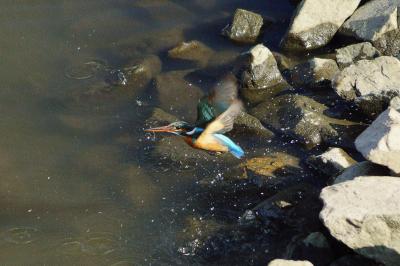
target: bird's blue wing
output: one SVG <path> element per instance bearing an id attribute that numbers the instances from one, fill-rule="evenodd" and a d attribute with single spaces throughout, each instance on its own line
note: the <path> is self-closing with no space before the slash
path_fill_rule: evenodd
<path id="1" fill-rule="evenodd" d="M 235 157 L 241 159 L 239 158 L 243 157 L 244 153 L 243 149 L 226 136 L 222 134 L 213 134 L 214 137 L 222 144 L 228 147 L 229 150 Z"/>

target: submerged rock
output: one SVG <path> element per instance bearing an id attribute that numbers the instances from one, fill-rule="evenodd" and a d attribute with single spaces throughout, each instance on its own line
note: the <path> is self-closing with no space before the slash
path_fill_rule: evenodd
<path id="1" fill-rule="evenodd" d="M 179 45 L 168 51 L 168 55 L 170 58 L 191 61 L 201 66 L 205 66 L 212 55 L 213 55 L 214 51 L 201 42 L 196 40 L 191 40 L 193 41 L 179 43 Z"/>
<path id="2" fill-rule="evenodd" d="M 178 119 L 177 117 L 166 112 L 160 108 L 155 107 L 151 115 L 146 121 L 145 123 L 147 127 L 155 127 L 160 126 L 164 124 L 168 124 L 179 120 Z"/>
<path id="3" fill-rule="evenodd" d="M 255 117 L 249 114 L 243 112 L 243 113 L 236 117 L 234 124 L 234 130 L 237 131 L 245 132 L 249 134 L 255 134 L 261 137 L 270 139 L 270 138 L 274 137 L 274 133 L 268 129 L 264 127 L 260 121 Z"/>
<path id="4" fill-rule="evenodd" d="M 293 86 L 306 88 L 309 87 L 313 88 L 324 87 L 330 87 L 331 82 L 334 77 L 339 71 L 338 66 L 335 61 L 331 59 L 313 58 L 304 63 L 298 65 L 293 68 L 289 73 L 291 81 L 293 84 Z"/>
<path id="5" fill-rule="evenodd" d="M 270 266 L 313 266 L 313 264 L 311 262 L 307 261 L 298 261 L 290 260 L 280 259 L 276 259 L 272 261 L 267 265 Z"/>
<path id="6" fill-rule="evenodd" d="M 320 196 L 324 204 L 320 217 L 322 221 L 329 230 L 331 235 L 351 248 L 357 253 L 362 255 L 382 262 L 386 265 L 395 266 L 399 265 L 400 259 L 400 179 L 396 177 L 384 176 L 363 176 L 350 181 L 324 188 Z"/>
<path id="7" fill-rule="evenodd" d="M 333 86 L 339 96 L 348 101 L 355 101 L 356 103 L 365 114 L 369 116 L 375 116 L 384 110 L 393 97 L 400 95 L 400 61 L 393 57 L 384 56 L 373 59 L 375 60 L 362 60 L 344 69 L 333 81 Z"/>
<path id="8" fill-rule="evenodd" d="M 185 120 L 194 121 L 196 117 L 197 113 L 196 107 L 199 100 L 203 94 L 200 88 L 190 82 L 185 80 L 185 76 L 191 72 L 187 71 L 170 71 L 158 75 L 155 80 L 155 85 L 159 102 L 160 103 L 159 107 L 167 111 L 176 116 L 181 117 Z"/>
<path id="9" fill-rule="evenodd" d="M 347 168 L 355 164 L 357 162 L 347 154 L 343 149 L 339 148 L 331 148 L 323 154 L 316 156 L 311 156 L 307 161 L 312 167 L 328 176 L 334 176 L 338 174 Z"/>
<path id="10" fill-rule="evenodd" d="M 158 75 L 161 71 L 162 65 L 161 61 L 158 56 L 152 55 L 147 56 L 140 60 L 135 60 L 131 62 L 123 69 L 125 74 L 126 80 L 128 86 L 132 86 L 136 88 L 145 88 L 149 84 L 152 79 Z"/>
<path id="11" fill-rule="evenodd" d="M 245 65 L 245 69 L 242 74 L 242 82 L 244 87 L 251 90 L 266 89 L 277 85 L 283 82 L 283 78 L 278 68 L 277 63 L 272 52 L 268 48 L 261 44 L 259 44 L 251 48 L 249 52 L 243 55 L 244 57 L 248 57 L 248 60 Z"/>
<path id="12" fill-rule="evenodd" d="M 388 167 L 397 174 L 400 174 L 400 143 L 399 139 L 400 133 L 400 112 L 390 106 L 386 111 L 379 115 L 377 119 L 356 139 L 355 144 L 357 149 L 364 157 L 373 162 L 379 164 L 384 165 Z"/>
<path id="13" fill-rule="evenodd" d="M 359 4 L 361 0 L 304 0 L 298 5 L 292 20 L 289 30 L 284 39 L 282 44 L 285 49 L 296 50 L 306 50 L 315 49 L 324 46 L 329 42 L 346 19 L 350 17 Z"/>
<path id="14" fill-rule="evenodd" d="M 286 94 L 261 103 L 251 110 L 251 114 L 258 118 L 262 123 L 271 127 L 277 131 L 294 138 L 300 142 L 311 147 L 324 143 L 339 146 L 353 147 L 353 142 L 356 136 L 363 128 L 361 125 L 344 120 L 334 119 L 323 114 L 328 109 L 325 105 L 321 104 L 310 98 L 302 95 L 294 94 Z"/>
<path id="15" fill-rule="evenodd" d="M 351 36 L 364 41 L 374 41 L 381 37 L 386 32 L 397 29 L 397 9 L 400 4 L 399 0 L 373 0 L 360 7 L 354 13 L 342 26 L 340 32 L 345 35 Z"/>
<path id="16" fill-rule="evenodd" d="M 234 41 L 246 43 L 254 43 L 257 39 L 259 35 L 261 28 L 263 24 L 263 20 L 262 16 L 256 13 L 252 12 L 242 9 L 237 9 L 234 14 L 233 21 L 222 30 L 222 34 L 225 35 Z"/>
<path id="17" fill-rule="evenodd" d="M 379 56 L 380 54 L 378 50 L 372 46 L 372 44 L 368 42 L 362 42 L 364 43 L 359 43 L 351 45 L 338 49 L 336 49 L 336 60 L 340 68 L 342 69 L 360 60 L 369 59 L 373 59 Z"/>
<path id="18" fill-rule="evenodd" d="M 390 174 L 388 169 L 379 165 L 373 163 L 368 161 L 362 161 L 364 162 L 359 162 L 354 164 L 343 171 L 340 175 L 335 178 L 334 183 L 335 184 L 336 184 L 352 180 L 357 177 L 360 176 L 388 175 Z"/>
<path id="19" fill-rule="evenodd" d="M 273 154 L 269 156 L 258 157 L 252 158 L 243 163 L 239 167 L 243 170 L 243 174 L 242 178 L 248 180 L 252 183 L 260 187 L 265 186 L 274 186 L 281 184 L 285 186 L 294 184 L 301 178 L 302 174 L 302 170 L 299 165 L 300 161 L 299 158 L 290 155 L 285 153 L 278 152 Z"/>

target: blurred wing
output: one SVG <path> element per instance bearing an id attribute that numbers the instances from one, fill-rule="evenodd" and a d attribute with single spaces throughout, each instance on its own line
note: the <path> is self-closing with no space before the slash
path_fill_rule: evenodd
<path id="1" fill-rule="evenodd" d="M 214 86 L 208 98 L 210 103 L 216 110 L 219 115 L 230 107 L 231 103 L 238 97 L 238 86 L 236 77 L 232 74 L 227 74 Z"/>
<path id="2" fill-rule="evenodd" d="M 238 96 L 238 91 L 237 80 L 233 74 L 227 74 L 215 85 L 211 91 L 208 96 L 202 98 L 198 104 L 197 109 L 197 120 L 196 125 L 200 127 L 204 127 L 213 120 L 219 115 L 226 111 L 232 103 Z"/>
<path id="3" fill-rule="evenodd" d="M 209 124 L 199 138 L 203 135 L 214 134 L 222 134 L 231 130 L 232 130 L 235 118 L 238 116 L 243 109 L 243 105 L 241 101 L 237 99 L 233 101 L 233 102 L 226 111 L 219 116 L 212 122 Z"/>

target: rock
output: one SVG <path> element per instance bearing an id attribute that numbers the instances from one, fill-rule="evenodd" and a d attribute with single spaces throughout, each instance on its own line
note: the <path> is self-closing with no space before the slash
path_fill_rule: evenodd
<path id="1" fill-rule="evenodd" d="M 351 45 L 338 49 L 336 49 L 336 60 L 340 68 L 342 69 L 360 60 L 369 59 L 373 59 L 379 56 L 380 54 L 378 50 L 372 46 L 372 44 L 368 42 L 362 42 L 364 43 L 359 43 Z"/>
<path id="2" fill-rule="evenodd" d="M 367 266 L 381 266 L 383 265 L 374 261 L 361 256 L 356 254 L 352 255 L 347 255 L 340 258 L 331 263 L 329 266 L 354 266 L 358 265 Z"/>
<path id="3" fill-rule="evenodd" d="M 368 161 L 364 161 L 362 162 L 356 163 L 346 169 L 338 176 L 334 179 L 334 184 L 336 184 L 352 180 L 357 177 L 360 176 L 365 176 L 384 175 L 388 175 L 390 174 L 387 168 L 374 164 Z"/>
<path id="4" fill-rule="evenodd" d="M 367 159 L 375 163 L 387 166 L 388 167 L 397 174 L 400 174 L 400 112 L 390 106 L 386 111 L 379 115 L 377 119 L 356 139 L 355 144 L 358 151 Z"/>
<path id="5" fill-rule="evenodd" d="M 332 83 L 335 90 L 342 98 L 348 101 L 355 101 L 363 113 L 369 116 L 374 117 L 385 109 L 393 97 L 400 95 L 400 61 L 394 57 L 382 56 L 371 60 L 362 60 L 346 68 L 334 79 Z"/>
<path id="6" fill-rule="evenodd" d="M 264 127 L 260 121 L 258 119 L 251 115 L 243 112 L 243 113 L 236 117 L 234 124 L 234 130 L 236 131 L 240 131 L 246 134 L 255 134 L 261 137 L 270 139 L 274 137 L 274 133 L 268 129 Z"/>
<path id="7" fill-rule="evenodd" d="M 277 63 L 272 53 L 268 48 L 261 44 L 259 44 L 251 48 L 249 52 L 243 55 L 243 56 L 247 58 L 245 65 L 245 69 L 242 74 L 242 81 L 243 85 L 246 89 L 253 90 L 266 89 L 270 87 L 276 86 L 284 81 L 282 76 L 278 68 Z"/>
<path id="8" fill-rule="evenodd" d="M 299 158 L 289 155 L 289 154 L 277 152 L 268 156 L 258 157 L 251 158 L 240 164 L 239 168 L 241 168 L 243 172 L 242 179 L 245 179 L 256 185 L 260 187 L 267 186 L 271 187 L 276 186 L 280 184 L 284 186 L 291 185 L 295 184 L 303 174 L 302 169 L 299 164 L 300 162 Z"/>
<path id="9" fill-rule="evenodd" d="M 146 120 L 145 125 L 146 123 L 146 127 L 156 127 L 174 122 L 179 120 L 178 118 L 168 113 L 161 109 L 156 107 L 153 111 L 150 117 Z"/>
<path id="10" fill-rule="evenodd" d="M 272 261 L 267 265 L 270 266 L 313 266 L 313 264 L 311 262 L 307 261 L 300 261 L 288 260 L 280 259 L 276 259 Z"/>
<path id="11" fill-rule="evenodd" d="M 299 64 L 298 60 L 296 58 L 290 57 L 278 52 L 273 52 L 274 58 L 276 59 L 279 70 L 282 71 L 293 68 L 295 66 Z"/>
<path id="12" fill-rule="evenodd" d="M 393 108 L 394 109 L 395 109 L 400 112 L 400 96 L 397 96 L 393 98 L 392 99 L 390 102 L 389 106 Z"/>
<path id="13" fill-rule="evenodd" d="M 170 58 L 177 59 L 185 60 L 194 62 L 200 66 L 205 66 L 212 55 L 213 55 L 214 51 L 201 42 L 196 40 L 186 42 L 181 42 L 179 45 L 168 51 L 168 55 Z"/>
<path id="14" fill-rule="evenodd" d="M 242 9 L 237 9 L 235 12 L 232 23 L 227 25 L 222 31 L 222 34 L 227 36 L 232 40 L 237 42 L 250 43 L 254 43 L 257 39 L 260 33 L 260 30 L 263 24 L 263 19 L 261 15 Z"/>
<path id="15" fill-rule="evenodd" d="M 132 86 L 136 88 L 144 89 L 154 77 L 156 77 L 161 71 L 162 65 L 161 61 L 158 56 L 152 55 L 147 56 L 140 60 L 135 60 L 130 62 L 123 70 L 125 74 L 126 81 L 128 86 Z"/>
<path id="16" fill-rule="evenodd" d="M 397 8 L 400 3 L 398 0 L 373 0 L 358 8 L 354 13 L 342 26 L 340 30 L 340 33 L 365 41 L 374 41 L 381 37 L 386 32 L 397 29 Z"/>
<path id="17" fill-rule="evenodd" d="M 184 120 L 191 121 L 195 121 L 197 113 L 196 107 L 199 100 L 203 94 L 200 88 L 193 84 L 185 80 L 185 76 L 191 72 L 187 71 L 171 71 L 169 72 L 165 72 L 158 75 L 155 80 L 155 85 L 159 102 L 160 103 L 159 107 L 175 115 Z"/>
<path id="18" fill-rule="evenodd" d="M 394 56 L 400 59 L 400 29 L 398 29 L 391 31 L 387 32 L 380 37 L 380 38 L 373 42 L 373 44 L 383 55 Z"/>
<path id="19" fill-rule="evenodd" d="M 326 175 L 331 176 L 335 176 L 341 172 L 345 169 L 355 164 L 357 162 L 347 154 L 343 149 L 339 148 L 331 148 L 322 154 L 317 156 L 313 156 L 309 157 L 307 161 L 309 165 Z"/>
<path id="20" fill-rule="evenodd" d="M 289 73 L 291 82 L 293 86 L 298 87 L 306 88 L 310 87 L 313 88 L 326 87 L 330 87 L 332 81 L 334 77 L 339 71 L 338 66 L 335 61 L 331 59 L 313 58 L 304 63 L 298 65 L 293 68 Z"/>
<path id="21" fill-rule="evenodd" d="M 353 143 L 355 138 L 364 127 L 358 124 L 347 121 L 331 118 L 323 114 L 328 109 L 325 105 L 321 104 L 310 98 L 302 95 L 294 94 L 285 94 L 272 99 L 272 100 L 263 102 L 252 109 L 250 113 L 260 120 L 263 124 L 267 125 L 275 130 L 298 140 L 298 141 L 311 147 L 324 143 L 338 146 L 353 147 Z"/>
<path id="22" fill-rule="evenodd" d="M 318 232 L 314 232 L 310 234 L 303 240 L 303 243 L 307 246 L 312 246 L 318 248 L 329 248 L 330 246 L 326 238 L 322 233 Z"/>
<path id="23" fill-rule="evenodd" d="M 386 265 L 392 266 L 399 265 L 400 259 L 400 213 L 400 179 L 396 177 L 384 176 L 363 176 L 350 181 L 338 184 L 324 188 L 320 196 L 324 204 L 320 217 L 325 226 L 329 229 L 331 235 L 351 248 L 357 253 L 369 258 L 382 262 Z"/>
<path id="24" fill-rule="evenodd" d="M 352 14 L 359 4 L 360 0 L 308 0 L 303 0 L 298 6 L 292 19 L 291 24 L 282 44 L 285 49 L 294 50 L 309 50 L 325 46 L 329 42 L 346 19 Z"/>

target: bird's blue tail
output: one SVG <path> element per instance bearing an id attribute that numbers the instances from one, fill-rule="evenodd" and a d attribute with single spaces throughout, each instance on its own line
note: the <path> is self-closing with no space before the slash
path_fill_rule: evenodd
<path id="1" fill-rule="evenodd" d="M 231 154 L 232 154 L 237 158 L 239 159 L 244 156 L 244 152 L 241 147 L 240 147 L 236 144 L 229 138 L 224 135 L 220 134 L 214 134 L 215 137 L 223 144 L 227 146 Z"/>

